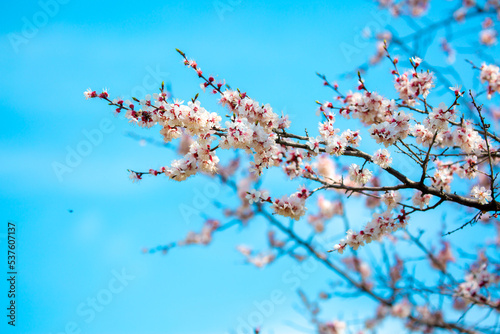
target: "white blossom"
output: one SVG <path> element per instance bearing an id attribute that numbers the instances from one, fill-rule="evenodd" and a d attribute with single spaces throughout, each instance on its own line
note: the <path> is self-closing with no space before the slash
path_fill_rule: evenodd
<path id="1" fill-rule="evenodd" d="M 478 199 L 481 204 L 486 204 L 492 200 L 491 191 L 492 190 L 486 190 L 486 188 L 482 186 L 481 187 L 477 186 L 474 186 L 471 191 L 471 196 L 477 199 Z"/>

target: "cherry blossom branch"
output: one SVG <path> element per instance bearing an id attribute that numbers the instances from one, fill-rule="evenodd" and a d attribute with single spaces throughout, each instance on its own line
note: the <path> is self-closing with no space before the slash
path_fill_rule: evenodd
<path id="1" fill-rule="evenodd" d="M 480 120 L 486 145 L 487 154 L 488 156 L 488 160 L 490 171 L 490 178 L 491 182 L 490 185 L 491 195 L 493 199 L 493 203 L 495 200 L 495 189 L 494 185 L 496 177 L 494 174 L 494 172 L 490 147 L 488 139 L 488 133 L 487 129 L 489 125 L 487 126 L 485 122 L 484 118 L 481 113 L 482 107 L 477 105 L 473 95 L 472 96 L 472 91 L 469 91 L 469 94 L 472 100 L 472 102 L 479 115 Z"/>
<path id="2" fill-rule="evenodd" d="M 314 256 L 317 260 L 321 262 L 328 268 L 333 271 L 361 291 L 373 299 L 389 307 L 393 306 L 393 303 L 376 294 L 362 282 L 357 282 L 344 271 L 327 259 L 325 255 L 316 251 L 310 244 L 305 242 L 292 231 L 283 225 L 270 214 L 260 208 L 259 209 L 259 213 L 265 217 L 272 225 L 276 227 L 282 232 L 302 246 L 307 250 L 310 255 Z M 413 316 L 409 314 L 408 318 L 413 321 L 420 322 L 433 327 L 455 330 L 461 333 L 476 334 L 476 331 L 465 328 L 453 323 L 448 323 L 444 321 L 440 322 L 428 322 Z"/>

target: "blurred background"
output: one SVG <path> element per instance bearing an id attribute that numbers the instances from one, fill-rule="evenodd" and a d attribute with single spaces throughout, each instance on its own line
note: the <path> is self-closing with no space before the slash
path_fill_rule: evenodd
<path id="1" fill-rule="evenodd" d="M 356 80 L 340 76 L 366 61 L 374 52 L 374 44 L 365 37 L 379 32 L 387 25 L 398 26 L 398 22 L 369 1 L 256 1 L 234 0 L 184 1 L 94 1 L 43 0 L 13 2 L 4 5 L 0 14 L 1 107 L 4 117 L 0 125 L 0 233 L 4 249 L 8 221 L 17 222 L 18 272 L 17 323 L 15 329 L 8 326 L 2 312 L 0 332 L 7 333 L 235 333 L 254 311 L 277 290 L 282 296 L 282 301 L 262 325 L 270 333 L 304 332 L 311 327 L 297 309 L 299 303 L 293 282 L 283 277 L 297 277 L 290 260 L 280 261 L 263 270 L 247 265 L 234 247 L 239 244 L 258 246 L 265 226 L 256 224 L 243 230 L 238 228 L 219 234 L 211 245 L 175 249 L 165 256 L 159 253 L 150 254 L 149 249 L 183 238 L 189 230 L 199 230 L 205 218 L 218 214 L 209 197 L 202 194 L 207 185 L 218 198 L 231 198 L 232 192 L 201 175 L 180 184 L 164 177 L 146 178 L 137 184 L 129 181 L 127 169 L 146 170 L 169 164 L 176 154 L 163 146 L 157 129 L 145 130 L 132 126 L 102 101 L 85 99 L 83 93 L 88 88 L 99 91 L 106 87 L 111 97 L 143 98 L 146 93 L 155 93 L 163 80 L 170 86 L 174 97 L 187 101 L 200 91 L 200 100 L 207 109 L 223 112 L 214 95 L 201 93 L 196 73 L 184 66 L 175 48 L 179 48 L 196 61 L 204 72 L 243 90 L 262 103 L 270 103 L 275 112 L 289 114 L 294 132 L 301 132 L 305 128 L 317 130 L 316 101 L 331 100 L 332 95 L 315 73 L 320 72 L 339 82 L 345 91 L 356 87 Z M 345 320 L 359 319 L 367 314 L 356 300 L 344 300 L 341 305 L 331 306 L 335 316 Z M 385 65 L 366 74 L 371 89 L 379 89 L 382 93 L 390 91 L 392 79 Z M 318 268 L 298 280 L 301 287 L 315 293 L 325 281 L 324 269 Z M 280 173 L 267 183 L 278 187 L 286 180 Z M 7 287 L 6 281 L 1 279 L 2 311 Z M 428 56 L 444 62 L 444 55 L 431 50 Z M 369 217 L 353 211 L 350 218 L 366 221 Z M 471 71 L 466 63 L 457 63 L 457 71 Z M 193 214 L 182 214 L 185 208 L 192 209 Z"/>

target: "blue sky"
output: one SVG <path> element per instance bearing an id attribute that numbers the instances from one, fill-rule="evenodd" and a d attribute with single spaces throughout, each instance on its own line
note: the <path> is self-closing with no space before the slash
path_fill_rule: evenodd
<path id="1" fill-rule="evenodd" d="M 315 101 L 332 97 L 314 74 L 319 71 L 333 78 L 365 60 L 374 50 L 368 45 L 351 57 L 346 57 L 339 45 L 352 43 L 367 22 L 373 22 L 374 5 L 366 1 L 220 1 L 152 1 L 145 3 L 134 1 L 69 1 L 65 3 L 28 1 L 12 3 L 1 12 L 0 54 L 3 121 L 0 125 L 0 221 L 3 234 L 8 220 L 18 225 L 18 325 L 14 331 L 1 320 L 0 331 L 11 333 L 144 333 L 219 333 L 233 329 L 256 308 L 254 303 L 269 299 L 273 290 L 284 291 L 286 301 L 264 323 L 275 334 L 289 329 L 290 322 L 308 326 L 295 309 L 298 302 L 295 292 L 282 278 L 294 263 L 284 260 L 262 271 L 243 264 L 243 258 L 233 250 L 237 243 L 255 243 L 265 229 L 264 224 L 256 224 L 243 231 L 236 229 L 219 235 L 209 248 L 196 247 L 174 250 L 167 256 L 141 254 L 141 248 L 164 244 L 183 237 L 189 229 L 198 229 L 203 221 L 201 217 L 186 221 L 178 211 L 181 204 L 191 204 L 197 190 L 206 185 L 207 178 L 197 177 L 185 183 L 168 182 L 165 178 L 147 179 L 137 185 L 128 180 L 127 168 L 142 170 L 167 164 L 174 156 L 169 150 L 150 144 L 143 146 L 125 135 L 126 130 L 161 140 L 156 130 L 144 131 L 132 127 L 103 103 L 84 100 L 83 90 L 108 88 L 111 96 L 137 94 L 164 81 L 171 82 L 175 97 L 187 100 L 200 90 L 196 75 L 184 67 L 174 48 L 179 48 L 195 59 L 204 71 L 248 92 L 258 100 L 290 115 L 294 131 L 315 127 Z M 85 157 L 60 178 L 54 170 L 54 163 L 64 163 L 70 150 L 75 150 L 86 138 L 84 132 L 98 132 L 104 121 L 107 129 Z M 91 320 L 78 311 L 81 304 L 99 296 L 112 299 Z M 303 287 L 315 293 L 324 282 L 324 268 L 317 268 L 308 278 L 300 281 Z M 348 319 L 363 314 L 349 300 L 338 312 Z M 116 272 L 129 278 L 119 293 L 109 294 L 110 284 L 117 287 Z M 220 110 L 214 97 L 207 94 L 199 98 L 205 105 Z M 228 189 L 219 188 L 221 197 L 232 195 Z M 209 204 L 202 209 L 208 213 L 217 211 Z M 388 88 L 375 80 L 381 89 Z"/>

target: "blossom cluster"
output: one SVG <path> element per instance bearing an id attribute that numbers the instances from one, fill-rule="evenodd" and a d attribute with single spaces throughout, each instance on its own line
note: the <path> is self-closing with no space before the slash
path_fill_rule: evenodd
<path id="1" fill-rule="evenodd" d="M 289 217 L 295 220 L 299 220 L 305 213 L 307 209 L 305 205 L 306 200 L 309 195 L 309 191 L 304 187 L 302 185 L 297 192 L 289 196 L 284 196 L 274 201 L 272 207 L 275 213 L 281 215 L 285 217 Z"/>
<path id="2" fill-rule="evenodd" d="M 491 273 L 487 270 L 487 265 L 488 264 L 484 263 L 476 268 L 472 268 L 471 272 L 465 277 L 465 282 L 461 283 L 458 287 L 456 292 L 456 296 L 459 296 L 468 300 L 474 301 L 478 300 L 484 303 L 489 298 L 481 294 L 480 295 L 480 290 L 487 287 L 492 284 L 499 282 L 500 278 L 497 274 Z"/>
<path id="3" fill-rule="evenodd" d="M 255 190 L 251 190 L 247 193 L 249 194 L 245 197 L 248 199 L 249 203 L 249 204 L 256 203 L 260 203 L 268 201 L 271 201 L 268 191 L 261 191 Z"/>
<path id="4" fill-rule="evenodd" d="M 335 117 L 332 113 L 325 114 L 326 120 L 319 123 L 319 132 L 322 137 L 310 138 L 308 145 L 312 152 L 315 154 L 319 154 L 319 146 L 322 138 L 325 143 L 325 150 L 328 154 L 338 156 L 342 155 L 348 146 L 355 147 L 359 146 L 361 139 L 360 132 L 347 129 L 339 135 L 340 129 L 334 127 Z"/>
<path id="5" fill-rule="evenodd" d="M 485 26 L 481 31 L 479 34 L 479 39 L 482 45 L 491 46 L 497 44 L 498 40 L 497 38 L 498 34 L 496 30 L 490 26 Z"/>
<path id="6" fill-rule="evenodd" d="M 433 78 L 433 74 L 429 72 L 421 72 L 419 73 L 415 70 L 410 70 L 400 75 L 396 76 L 394 86 L 398 93 L 403 103 L 409 106 L 415 106 L 419 97 L 426 98 L 430 91 L 434 87 Z"/>
<path id="7" fill-rule="evenodd" d="M 369 243 L 374 240 L 380 240 L 385 235 L 407 226 L 409 216 L 403 211 L 395 217 L 391 212 L 391 210 L 388 210 L 380 214 L 378 213 L 373 213 L 373 218 L 365 227 L 365 228 L 358 233 L 350 229 L 346 233 L 347 235 L 345 239 L 341 239 L 339 243 L 333 247 L 335 251 L 336 249 L 341 255 L 347 246 L 351 247 L 353 250 L 357 250 L 361 246 L 365 245 L 365 243 Z"/>
<path id="8" fill-rule="evenodd" d="M 481 70 L 480 77 L 481 82 L 484 83 L 486 82 L 488 84 L 487 91 L 487 95 L 490 100 L 494 92 L 500 93 L 500 70 L 498 66 L 494 65 L 489 65 L 483 64 L 480 69 Z"/>
<path id="9" fill-rule="evenodd" d="M 465 161 L 460 167 L 458 163 L 449 161 L 445 162 L 438 159 L 434 160 L 435 167 L 435 171 L 431 179 L 431 185 L 437 189 L 449 192 L 451 189 L 451 185 L 455 174 L 462 178 L 472 179 L 476 177 L 478 172 L 477 161 L 477 156 L 465 156 Z M 488 193 L 484 188 L 480 192 L 478 188 L 472 192 L 471 191 L 472 196 L 480 200 L 480 203 L 485 204 L 489 201 L 491 201 L 491 192 Z"/>
<path id="10" fill-rule="evenodd" d="M 410 121 L 412 118 L 412 114 L 406 114 L 400 110 L 396 115 L 386 118 L 386 120 L 382 122 L 377 124 L 373 124 L 369 130 L 371 136 L 375 139 L 377 143 L 382 144 L 387 147 L 393 144 L 399 140 L 405 139 L 410 133 Z"/>
<path id="11" fill-rule="evenodd" d="M 401 195 L 398 191 L 390 190 L 383 194 L 381 197 L 382 202 L 387 206 L 387 210 L 391 210 L 397 207 L 401 201 L 402 200 L 402 196 Z"/>
<path id="12" fill-rule="evenodd" d="M 486 150 L 486 142 L 474 128 L 470 121 L 464 121 L 452 130 L 447 126 L 451 123 L 455 117 L 454 109 L 446 108 L 443 103 L 440 107 L 436 108 L 423 120 L 423 124 L 418 123 L 411 127 L 411 133 L 416 139 L 417 144 L 427 147 L 433 145 L 443 147 L 452 147 L 456 146 L 466 153 L 479 153 Z"/>
<path id="13" fill-rule="evenodd" d="M 378 165 L 382 168 L 384 169 L 389 167 L 392 162 L 392 157 L 391 159 L 390 154 L 387 149 L 378 149 L 374 154 L 372 158 L 373 162 Z"/>
<path id="14" fill-rule="evenodd" d="M 163 135 L 165 142 L 182 137 L 184 132 L 190 136 L 196 136 L 197 138 L 189 143 L 189 149 L 182 159 L 173 161 L 170 167 L 162 167 L 160 171 L 170 178 L 177 181 L 182 181 L 195 174 L 199 171 L 211 174 L 216 173 L 219 159 L 211 148 L 211 143 L 214 138 L 212 135 L 220 125 L 221 117 L 215 113 L 209 112 L 204 108 L 200 106 L 200 101 L 190 101 L 186 104 L 182 101 L 176 100 L 169 104 L 166 99 L 167 93 L 163 92 L 159 94 L 147 95 L 145 100 L 139 101 L 142 108 L 136 111 L 134 104 L 127 104 L 121 100 L 117 99 L 113 101 L 116 105 L 128 107 L 125 117 L 130 121 L 142 127 L 151 127 L 156 124 L 163 126 L 159 133 Z"/>
<path id="15" fill-rule="evenodd" d="M 228 89 L 221 94 L 220 103 L 228 108 L 235 114 L 231 122 L 226 122 L 227 133 L 220 138 L 219 147 L 223 149 L 230 149 L 237 148 L 246 150 L 250 153 L 253 152 L 254 161 L 253 168 L 260 173 L 265 168 L 280 165 L 283 154 L 282 147 L 275 142 L 277 137 L 273 130 L 283 130 L 291 126 L 288 117 L 280 117 L 274 112 L 269 104 L 261 105 L 244 94 L 234 91 Z"/>
<path id="16" fill-rule="evenodd" d="M 471 122 L 466 122 L 461 126 L 457 127 L 453 133 L 453 142 L 458 146 L 466 153 L 479 153 L 482 151 L 486 151 L 486 142 L 480 135 L 477 131 L 473 129 Z"/>
<path id="17" fill-rule="evenodd" d="M 492 200 L 492 196 L 491 190 L 484 189 L 486 188 L 482 186 L 480 187 L 476 185 L 472 188 L 471 192 L 471 196 L 477 199 L 478 199 L 481 204 L 486 204 Z"/>
<path id="18" fill-rule="evenodd" d="M 468 156 L 465 158 L 465 162 L 457 172 L 458 173 L 460 177 L 464 178 L 473 179 L 477 176 L 478 171 L 477 160 L 477 156 L 473 155 L 472 156 Z"/>
<path id="19" fill-rule="evenodd" d="M 457 170 L 457 166 L 452 163 L 444 163 L 439 160 L 435 160 L 436 170 L 434 174 L 431 178 L 432 183 L 431 183 L 433 187 L 437 189 L 442 190 L 449 192 L 451 188 L 451 184 L 453 180 L 453 175 Z"/>
<path id="20" fill-rule="evenodd" d="M 351 164 L 349 168 L 349 176 L 350 178 L 355 184 L 360 185 L 364 185 L 369 182 L 372 177 L 372 172 L 366 168 L 362 168 L 356 164 Z"/>
<path id="21" fill-rule="evenodd" d="M 428 117 L 425 118 L 423 122 L 427 130 L 433 130 L 433 132 L 440 131 L 446 131 L 448 128 L 448 123 L 455 120 L 456 115 L 454 107 L 448 108 L 445 103 L 441 102 L 439 106 L 433 109 L 433 111 L 429 113 Z"/>
<path id="22" fill-rule="evenodd" d="M 340 108 L 339 114 L 347 118 L 353 117 L 360 120 L 363 124 L 368 125 L 379 123 L 383 121 L 388 117 L 392 116 L 397 109 L 395 101 L 387 99 L 375 92 L 362 91 L 364 92 L 349 93 L 343 101 L 347 106 Z"/>
<path id="23" fill-rule="evenodd" d="M 397 106 L 394 100 L 387 99 L 374 92 L 363 91 L 348 94 L 343 101 L 347 106 L 340 108 L 339 114 L 349 119 L 351 117 L 359 119 L 364 125 L 372 125 L 369 131 L 372 137 L 379 143 L 383 143 L 386 147 L 396 142 L 397 140 L 406 138 L 408 136 L 410 127 L 409 122 L 412 118 L 411 114 L 407 115 L 403 112 L 398 110 Z M 335 134 L 339 130 L 332 127 L 334 119 L 329 114 L 327 122 L 320 124 L 320 132 L 325 139 Z M 336 150 L 335 153 L 344 151 Z"/>
<path id="24" fill-rule="evenodd" d="M 297 177 L 305 175 L 311 175 L 315 173 L 312 170 L 308 165 L 304 164 L 304 160 L 309 160 L 314 153 L 312 152 L 304 152 L 304 150 L 294 149 L 289 149 L 287 155 L 283 157 L 283 164 L 282 168 L 285 174 L 291 179 L 297 178 Z"/>
<path id="25" fill-rule="evenodd" d="M 412 198 L 412 202 L 413 204 L 421 209 L 425 208 L 424 207 L 429 205 L 431 198 L 432 200 L 432 195 L 428 194 L 424 194 L 420 191 L 416 191 Z"/>

